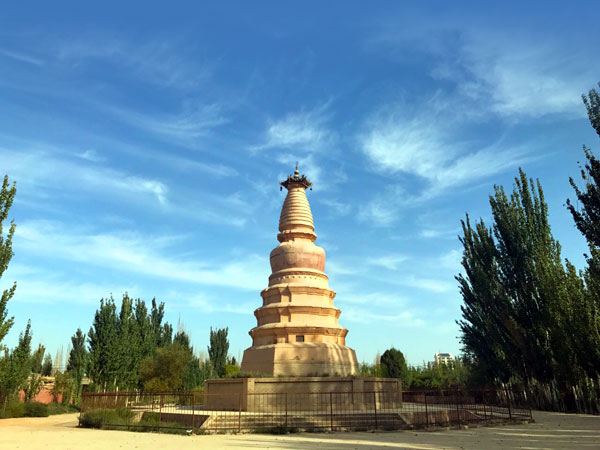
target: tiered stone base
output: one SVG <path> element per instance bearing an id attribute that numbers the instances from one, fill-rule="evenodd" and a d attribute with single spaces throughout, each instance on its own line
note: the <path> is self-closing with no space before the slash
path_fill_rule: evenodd
<path id="1" fill-rule="evenodd" d="M 205 409 L 213 410 L 281 412 L 284 407 L 286 411 L 314 410 L 316 404 L 330 401 L 329 396 L 319 395 L 331 393 L 336 407 L 348 411 L 357 411 L 373 409 L 375 403 L 378 408 L 402 408 L 402 389 L 401 382 L 394 378 L 324 377 L 280 377 L 276 378 L 247 378 L 207 380 L 205 386 Z"/>
<path id="2" fill-rule="evenodd" d="M 356 375 L 358 366 L 354 350 L 343 345 L 326 343 L 304 343 L 300 344 L 288 343 L 278 343 L 280 344 L 265 345 L 246 349 L 243 356 L 242 371 L 256 374 L 278 376 L 284 375 L 289 376 L 345 376 Z"/>

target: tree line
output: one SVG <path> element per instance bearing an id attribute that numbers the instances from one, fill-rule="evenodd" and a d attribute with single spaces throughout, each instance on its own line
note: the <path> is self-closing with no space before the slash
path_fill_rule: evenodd
<path id="1" fill-rule="evenodd" d="M 581 169 L 582 187 L 572 178 L 568 179 L 578 201 L 566 200 L 566 206 L 574 220 L 574 224 L 587 240 L 586 268 L 578 272 L 570 261 L 561 257 L 561 246 L 552 234 L 548 216 L 548 209 L 540 181 L 531 179 L 521 169 L 510 194 L 501 186 L 496 186 L 489 200 L 492 214 L 491 224 L 485 223 L 483 219 L 473 222 L 468 214 L 462 222 L 463 272 L 456 277 L 463 298 L 462 317 L 458 322 L 465 355 L 482 382 L 491 385 L 507 385 L 522 388 L 539 408 L 600 413 L 600 162 L 588 147 L 584 146 L 585 164 Z M 592 89 L 583 99 L 591 125 L 600 137 L 600 95 Z"/>
<path id="2" fill-rule="evenodd" d="M 16 282 L 2 293 L 0 300 L 0 416 L 5 415 L 7 404 L 17 401 L 20 391 L 27 401 L 32 400 L 42 388 L 44 376 L 54 375 L 53 392 L 55 398 L 67 403 L 73 400 L 78 401 L 82 391 L 82 382 L 86 376 L 89 380 L 88 389 L 94 391 L 110 391 L 135 390 L 158 391 L 190 390 L 201 387 L 207 379 L 213 377 L 234 376 L 240 371 L 235 358 L 229 356 L 228 329 L 210 329 L 208 357 L 203 359 L 196 355 L 189 336 L 182 327 L 174 333 L 172 325 L 164 321 L 164 303 L 152 300 L 149 308 L 142 299 L 132 299 L 126 292 L 122 298 L 119 310 L 113 296 L 101 300 L 88 333 L 78 328 L 71 338 L 66 367 L 62 371 L 62 352 L 57 353 L 55 364 L 42 343 L 33 352 L 31 347 L 32 333 L 30 320 L 19 338 L 16 347 L 10 349 L 2 343 L 14 323 L 14 317 L 8 317 L 8 302 L 13 296 L 17 286 Z M 16 194 L 16 185 L 5 176 L 0 191 L 0 280 L 13 256 L 12 241 L 16 227 L 13 221 L 5 233 L 3 227 Z"/>

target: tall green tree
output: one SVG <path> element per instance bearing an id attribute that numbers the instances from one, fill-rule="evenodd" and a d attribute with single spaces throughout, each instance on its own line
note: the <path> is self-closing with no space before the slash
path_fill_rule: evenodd
<path id="1" fill-rule="evenodd" d="M 28 321 L 25 331 L 20 334 L 17 346 L 5 358 L 5 362 L 0 380 L 0 398 L 6 401 L 9 397 L 17 395 L 18 391 L 26 386 L 27 380 L 31 372 L 31 323 Z"/>
<path id="2" fill-rule="evenodd" d="M 44 376 L 50 376 L 52 373 L 52 368 L 53 370 L 52 363 L 52 358 L 51 356 L 48 352 L 45 356 L 43 361 L 41 375 Z"/>
<path id="3" fill-rule="evenodd" d="M 90 363 L 89 372 L 90 377 L 99 388 L 105 390 L 110 390 L 117 387 L 119 355 L 118 328 L 116 306 L 113 297 L 107 299 L 100 299 L 100 308 L 96 311 L 93 323 L 88 333 L 88 339 Z"/>
<path id="4" fill-rule="evenodd" d="M 4 232 L 4 223 L 8 216 L 8 213 L 13 203 L 16 192 L 16 186 L 14 182 L 11 186 L 7 175 L 5 176 L 0 191 L 0 280 L 6 270 L 13 255 L 12 246 L 12 241 L 16 227 L 15 223 L 12 221 L 5 236 Z M 2 341 L 14 323 L 14 317 L 8 317 L 7 303 L 12 297 L 16 289 L 16 281 L 13 286 L 3 291 L 0 300 L 0 351 L 3 351 Z"/>
<path id="5" fill-rule="evenodd" d="M 494 228 L 488 229 L 481 220 L 473 229 L 468 218 L 463 224 L 463 266 L 466 274 L 457 276 L 463 297 L 463 319 L 459 321 L 465 353 L 471 358 L 482 365 L 492 382 L 505 382 L 515 377 L 527 385 L 533 381 L 547 383 L 559 381 L 563 384 L 577 377 L 567 370 L 578 366 L 573 350 L 573 338 L 566 325 L 572 322 L 573 298 L 568 291 L 568 273 L 561 262 L 561 249 L 559 243 L 553 238 L 548 220 L 548 210 L 540 183 L 528 180 L 524 172 L 520 170 L 511 195 L 507 196 L 503 188 L 496 186 L 494 195 L 490 197 Z"/>
<path id="6" fill-rule="evenodd" d="M 227 359 L 229 344 L 227 336 L 228 332 L 228 328 L 213 330 L 211 326 L 210 331 L 210 344 L 208 347 L 208 351 L 209 357 L 214 369 L 215 373 L 220 377 L 224 376 Z"/>
<path id="7" fill-rule="evenodd" d="M 42 364 L 45 352 L 45 346 L 41 344 L 39 344 L 37 349 L 33 352 L 32 359 L 32 372 L 34 373 L 41 374 L 42 372 Z"/>
<path id="8" fill-rule="evenodd" d="M 79 327 L 71 338 L 72 348 L 68 357 L 67 370 L 73 378 L 75 390 L 74 394 L 76 399 L 80 397 L 82 382 L 83 378 L 87 370 L 88 364 L 88 354 L 85 343 L 86 339 L 86 336 Z"/>
<path id="9" fill-rule="evenodd" d="M 384 352 L 380 360 L 381 364 L 385 366 L 389 377 L 400 379 L 406 388 L 409 384 L 409 373 L 405 358 L 402 352 L 392 347 Z"/>

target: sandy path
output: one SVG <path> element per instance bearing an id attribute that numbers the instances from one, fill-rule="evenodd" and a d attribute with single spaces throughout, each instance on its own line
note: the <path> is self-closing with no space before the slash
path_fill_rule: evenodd
<path id="1" fill-rule="evenodd" d="M 465 430 L 422 432 L 401 431 L 397 432 L 304 433 L 279 436 L 257 434 L 182 436 L 148 433 L 82 429 L 77 428 L 77 414 L 62 415 L 45 418 L 0 419 L 0 449 L 71 449 L 75 450 L 90 449 L 172 449 L 181 450 L 205 448 L 212 449 L 226 448 L 295 449 L 317 448 L 321 450 L 346 449 L 483 449 L 490 450 L 520 448 L 529 449 L 600 449 L 600 416 L 573 415 L 537 412 L 533 414 L 537 423 L 530 424 L 472 428 Z"/>

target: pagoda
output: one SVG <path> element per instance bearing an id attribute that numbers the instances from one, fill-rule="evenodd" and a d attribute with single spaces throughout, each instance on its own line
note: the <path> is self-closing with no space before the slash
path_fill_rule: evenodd
<path id="1" fill-rule="evenodd" d="M 253 341 L 252 346 L 245 350 L 241 367 L 241 371 L 273 376 L 345 376 L 358 374 L 358 366 L 355 352 L 344 344 L 348 330 L 338 324 L 341 311 L 334 306 L 335 292 L 329 288 L 325 267 L 325 251 L 314 243 L 317 237 L 314 230 L 313 218 L 305 191 L 313 185 L 304 175 L 300 176 L 297 165 L 295 173 L 279 184 L 288 190 L 282 207 L 277 238 L 280 243 L 270 254 L 270 263 L 272 271 L 267 288 L 261 292 L 262 306 L 254 311 L 258 325 L 249 332 Z"/>

